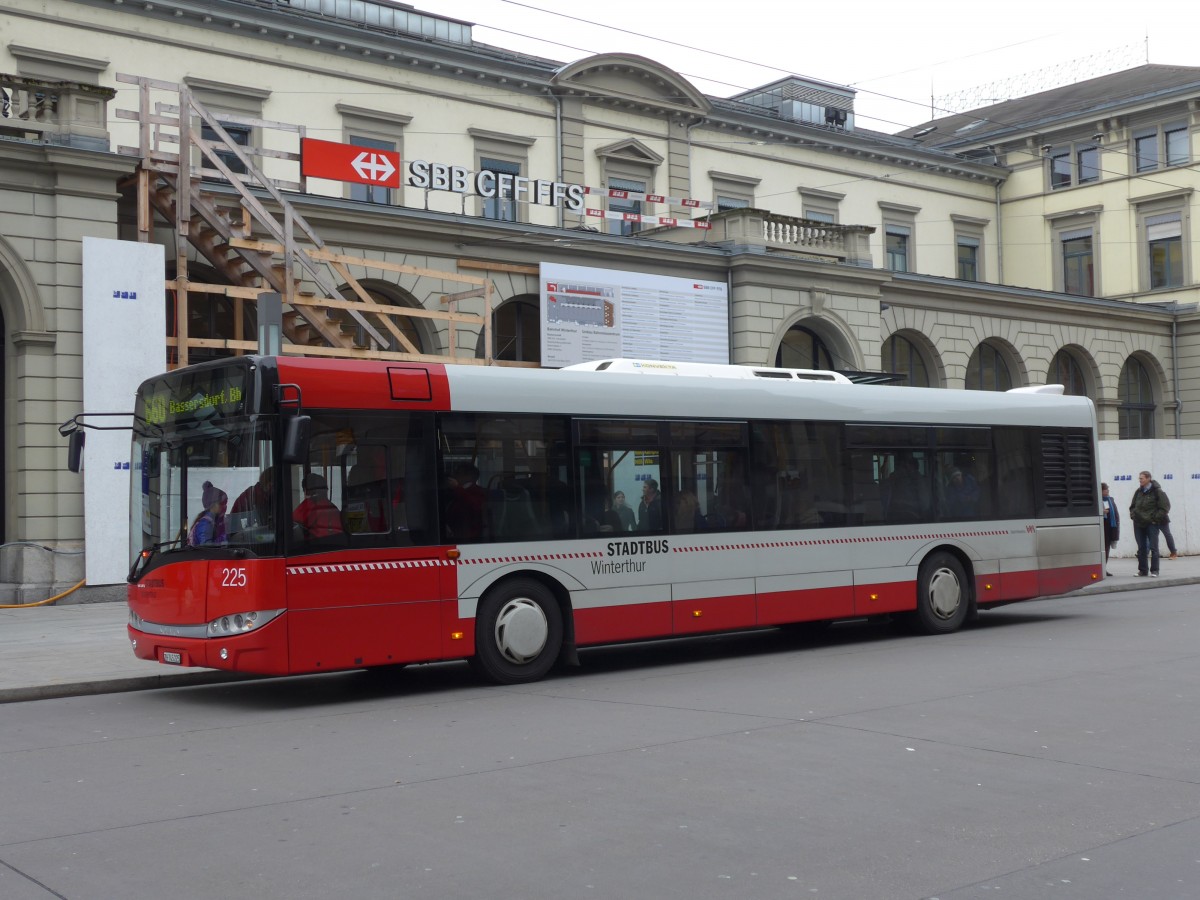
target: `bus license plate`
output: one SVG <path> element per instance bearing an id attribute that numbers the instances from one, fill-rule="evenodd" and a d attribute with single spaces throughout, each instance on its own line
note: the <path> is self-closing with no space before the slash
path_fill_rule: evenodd
<path id="1" fill-rule="evenodd" d="M 165 650 L 162 653 L 162 660 L 164 663 L 180 665 L 182 664 L 182 652 Z"/>

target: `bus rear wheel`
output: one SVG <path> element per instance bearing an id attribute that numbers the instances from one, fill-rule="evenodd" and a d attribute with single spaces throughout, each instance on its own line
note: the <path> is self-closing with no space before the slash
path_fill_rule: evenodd
<path id="1" fill-rule="evenodd" d="M 506 582 L 486 594 L 480 602 L 476 616 L 475 654 L 470 661 L 475 671 L 488 680 L 501 684 L 521 684 L 539 680 L 549 672 L 560 654 L 563 638 L 563 620 L 557 601 L 549 589 L 534 579 L 522 578 Z"/>
<path id="2" fill-rule="evenodd" d="M 926 558 L 919 569 L 917 605 L 915 623 L 919 630 L 927 634 L 945 634 L 957 631 L 966 619 L 970 604 L 970 588 L 966 573 L 959 559 L 948 552 L 937 552 Z"/>

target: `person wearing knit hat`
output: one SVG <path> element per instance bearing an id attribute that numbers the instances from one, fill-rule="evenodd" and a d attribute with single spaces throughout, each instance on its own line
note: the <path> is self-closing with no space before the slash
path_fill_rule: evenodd
<path id="1" fill-rule="evenodd" d="M 226 539 L 225 513 L 228 503 L 227 493 L 205 480 L 202 487 L 202 502 L 205 508 L 194 520 L 189 530 L 188 544 L 194 547 L 211 543 L 222 544 Z"/>

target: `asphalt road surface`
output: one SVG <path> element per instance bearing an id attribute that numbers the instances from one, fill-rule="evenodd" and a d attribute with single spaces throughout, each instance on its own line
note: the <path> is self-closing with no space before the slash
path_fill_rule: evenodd
<path id="1" fill-rule="evenodd" d="M 951 637 L 913 637 L 881 625 L 838 627 L 816 640 L 771 632 L 583 651 L 583 666 L 516 689 L 478 685 L 462 663 L 412 668 L 388 677 L 352 673 L 11 704 L 0 709 L 0 897 L 5 900 L 191 898 L 543 898 L 896 900 L 900 898 L 1187 898 L 1200 897 L 1200 590 L 1191 586 L 1045 601 L 1003 608 Z"/>

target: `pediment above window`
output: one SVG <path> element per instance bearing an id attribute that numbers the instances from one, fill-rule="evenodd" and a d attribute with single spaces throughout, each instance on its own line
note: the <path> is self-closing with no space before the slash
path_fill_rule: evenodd
<path id="1" fill-rule="evenodd" d="M 681 75 L 658 63 L 639 55 L 615 53 L 597 55 L 562 67 L 551 79 L 552 90 L 563 95 L 581 95 L 594 102 L 607 103 L 638 109 L 666 111 L 697 116 L 709 115 L 712 108 L 706 97 Z"/>
<path id="2" fill-rule="evenodd" d="M 595 150 L 596 156 L 602 159 L 619 159 L 625 161 L 638 163 L 649 166 L 660 166 L 664 161 L 664 157 L 652 150 L 640 141 L 633 138 L 627 138 L 599 148 Z"/>

